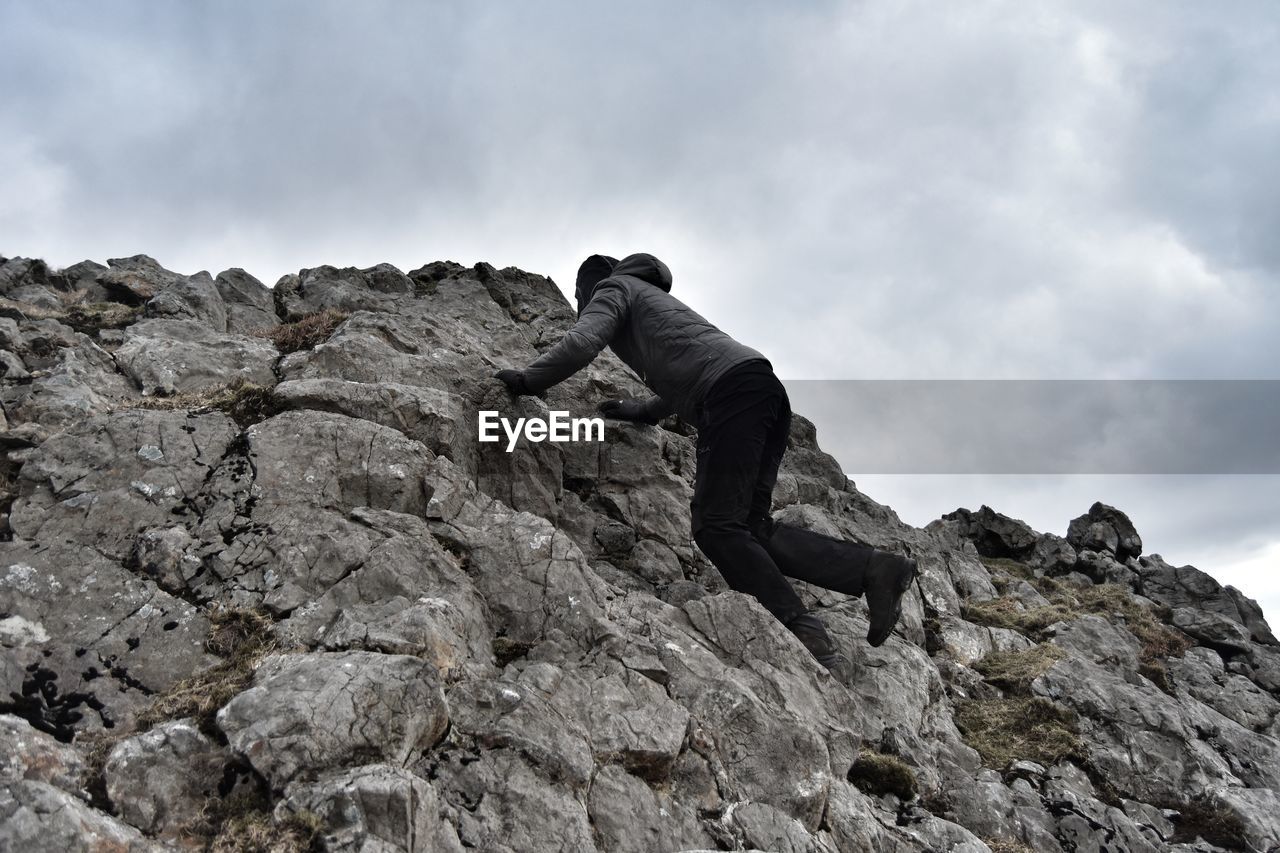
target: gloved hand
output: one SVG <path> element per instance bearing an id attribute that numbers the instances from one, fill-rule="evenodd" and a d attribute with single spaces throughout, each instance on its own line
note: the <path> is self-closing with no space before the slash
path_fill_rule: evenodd
<path id="1" fill-rule="evenodd" d="M 513 395 L 528 395 L 532 393 L 528 388 L 526 384 L 523 372 L 512 369 L 503 369 L 494 374 L 494 377 L 502 381 Z"/>
<path id="2" fill-rule="evenodd" d="M 608 418 L 652 424 L 657 424 L 657 419 L 652 417 L 644 408 L 642 402 L 634 399 L 626 399 L 624 400 L 611 400 L 600 403 L 597 409 Z"/>

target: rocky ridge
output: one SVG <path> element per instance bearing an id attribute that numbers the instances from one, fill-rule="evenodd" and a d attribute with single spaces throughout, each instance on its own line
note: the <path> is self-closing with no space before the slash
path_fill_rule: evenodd
<path id="1" fill-rule="evenodd" d="M 864 602 L 800 584 L 854 669 L 849 684 L 838 683 L 753 600 L 730 591 L 688 537 L 694 453 L 687 424 L 608 424 L 605 443 L 522 444 L 514 454 L 475 441 L 476 410 L 590 415 L 601 398 L 645 393 L 637 378 L 610 353 L 542 398 L 511 399 L 491 373 L 532 359 L 573 322 L 573 311 L 551 280 L 517 270 L 434 262 L 406 274 L 392 267 L 305 269 L 267 288 L 242 270 L 181 276 L 142 256 L 53 270 L 41 261 L 0 258 L 0 533 L 0 850 L 295 849 L 360 850 L 1180 851 L 1271 850 L 1280 843 L 1280 649 L 1255 602 L 1197 569 L 1143 553 L 1141 538 L 1123 512 L 1097 503 L 1056 537 L 982 506 L 914 528 L 855 488 L 797 415 L 774 500 L 779 518 L 915 555 L 923 571 L 895 634 L 881 649 L 867 647 Z"/>

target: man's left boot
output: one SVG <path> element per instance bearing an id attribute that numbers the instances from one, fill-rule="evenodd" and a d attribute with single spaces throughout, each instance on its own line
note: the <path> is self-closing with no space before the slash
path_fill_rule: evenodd
<path id="1" fill-rule="evenodd" d="M 868 643 L 875 648 L 882 645 L 892 632 L 900 616 L 902 599 L 917 574 L 918 568 L 916 560 L 876 549 L 869 559 L 864 576 L 864 591 L 868 606 L 870 624 L 867 637 Z"/>
<path id="2" fill-rule="evenodd" d="M 848 661 L 836 649 L 819 617 L 812 613 L 804 613 L 784 624 L 802 643 L 818 662 L 834 674 L 840 675 L 847 669 Z"/>

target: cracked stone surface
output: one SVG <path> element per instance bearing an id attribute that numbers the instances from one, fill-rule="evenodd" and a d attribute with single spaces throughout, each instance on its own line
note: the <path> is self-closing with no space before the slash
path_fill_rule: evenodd
<path id="1" fill-rule="evenodd" d="M 211 844 L 179 839 L 179 829 L 251 792 L 263 822 L 313 821 L 321 848 L 340 851 L 589 850 L 950 851 L 1267 851 L 1280 841 L 1280 646 L 1255 601 L 1201 569 L 1142 553 L 1142 538 L 1122 510 L 1099 503 L 1049 533 L 989 507 L 959 509 L 917 529 L 857 489 L 820 445 L 814 424 L 796 413 L 772 505 L 778 519 L 890 550 L 910 549 L 921 567 L 893 636 L 869 649 L 865 601 L 798 583 L 850 665 L 837 679 L 752 599 L 731 591 L 689 537 L 695 430 L 673 417 L 653 426 L 607 422 L 604 442 L 495 444 L 477 441 L 477 413 L 592 416 L 600 399 L 646 394 L 639 380 L 610 352 L 542 397 L 511 398 L 491 374 L 529 361 L 556 341 L 575 315 L 554 281 L 518 270 L 435 261 L 414 269 L 313 267 L 267 287 L 242 269 L 182 275 L 143 255 L 54 269 L 37 260 L 0 258 L 0 850 L 147 850 Z M 1035 700 L 1059 714 L 1075 747 L 1063 757 L 1042 756 L 1008 718 L 985 735 L 961 712 Z M 328 308 L 347 315 L 329 334 L 283 356 L 262 332 Z M 869 751 L 912 775 L 918 795 L 906 801 L 848 772 Z M 215 391 L 244 378 L 269 390 L 259 409 L 225 410 L 168 395 Z M 1203 815 L 1224 816 L 1216 835 Z"/>
<path id="2" fill-rule="evenodd" d="M 402 765 L 419 752 L 430 749 L 441 738 L 448 723 L 447 707 L 434 668 L 415 657 L 359 651 L 271 656 L 255 672 L 253 685 L 218 712 L 217 723 L 233 751 L 247 760 L 266 779 L 278 789 L 296 779 L 304 779 L 322 771 L 347 766 L 369 759 Z"/>

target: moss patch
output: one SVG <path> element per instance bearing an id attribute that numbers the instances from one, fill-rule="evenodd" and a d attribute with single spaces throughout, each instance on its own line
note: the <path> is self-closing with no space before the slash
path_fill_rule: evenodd
<path id="1" fill-rule="evenodd" d="M 847 774 L 848 780 L 866 794 L 876 796 L 891 793 L 906 801 L 915 797 L 917 788 L 915 775 L 911 768 L 896 757 L 867 750 L 863 750 Z"/>
<path id="2" fill-rule="evenodd" d="M 256 335 L 271 339 L 280 352 L 284 354 L 310 349 L 327 340 L 341 323 L 347 319 L 350 314 L 333 309 L 324 310 L 307 315 L 298 321 L 256 331 Z"/>
<path id="3" fill-rule="evenodd" d="M 973 666 L 990 683 L 1004 690 L 1017 694 L 1027 695 L 1032 681 L 1066 655 L 1062 648 L 1052 643 L 1044 642 L 1025 650 L 990 653 Z"/>
<path id="4" fill-rule="evenodd" d="M 1016 697 L 965 701 L 958 703 L 955 709 L 955 721 L 966 742 L 978 751 L 987 767 L 1002 771 L 1013 761 L 1021 759 L 1031 760 L 1049 766 L 1063 759 L 1070 759 L 1082 762 L 1086 759 L 1086 751 L 1076 731 L 1076 716 L 1074 712 L 1042 697 Z"/>
<path id="5" fill-rule="evenodd" d="M 96 303 L 78 304 L 69 307 L 61 319 L 62 322 L 78 331 L 91 336 L 102 329 L 118 329 L 126 327 L 139 319 L 142 313 L 142 306 L 130 306 L 112 302 L 100 302 Z"/>
<path id="6" fill-rule="evenodd" d="M 154 410 L 190 410 L 196 412 L 219 411 L 224 412 L 243 428 L 262 421 L 280 412 L 283 408 L 272 389 L 240 378 L 227 385 L 196 392 L 181 393 L 168 397 L 147 397 L 129 404 L 134 408 Z"/>

